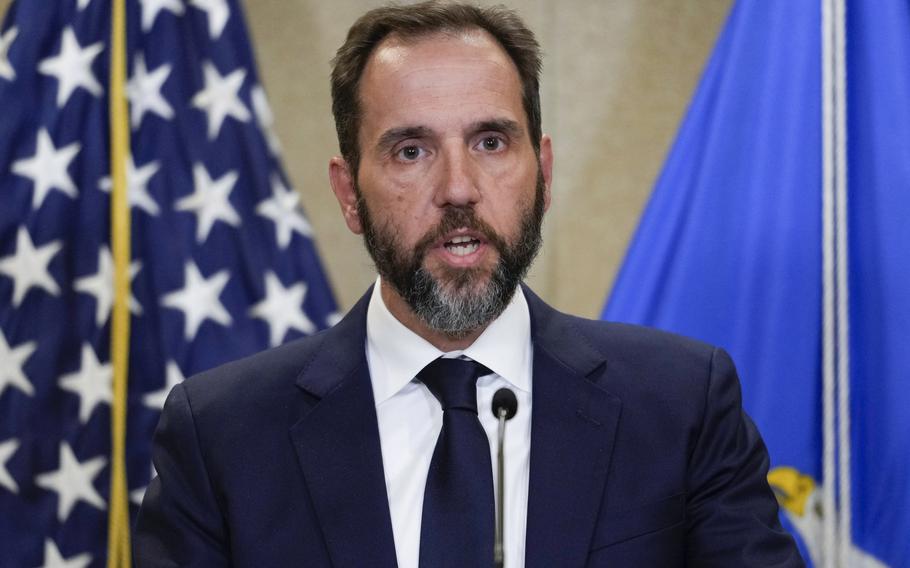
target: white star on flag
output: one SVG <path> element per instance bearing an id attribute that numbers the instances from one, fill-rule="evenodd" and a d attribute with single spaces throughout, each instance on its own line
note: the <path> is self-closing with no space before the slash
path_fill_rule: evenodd
<path id="1" fill-rule="evenodd" d="M 91 554 L 86 553 L 82 553 L 65 560 L 54 542 L 50 539 L 46 539 L 44 547 L 44 565 L 40 568 L 84 568 L 90 565 L 92 558 Z"/>
<path id="2" fill-rule="evenodd" d="M 181 0 L 141 0 L 142 11 L 142 15 L 141 19 L 143 32 L 148 32 L 152 28 L 157 17 L 161 10 L 167 10 L 176 15 L 181 15 L 185 12 Z"/>
<path id="3" fill-rule="evenodd" d="M 18 307 L 29 290 L 33 287 L 41 288 L 53 295 L 60 295 L 59 287 L 48 271 L 48 266 L 51 260 L 62 247 L 61 241 L 52 241 L 36 249 L 26 227 L 20 227 L 17 236 L 17 245 L 15 255 L 0 258 L 0 274 L 5 274 L 13 279 L 14 286 L 13 301 L 13 306 Z"/>
<path id="4" fill-rule="evenodd" d="M 78 0 L 77 7 L 79 11 L 81 11 L 85 9 L 91 1 L 92 0 Z"/>
<path id="5" fill-rule="evenodd" d="M 107 246 L 101 246 L 98 257 L 98 268 L 96 273 L 76 279 L 73 287 L 79 292 L 94 295 L 96 303 L 96 324 L 99 328 L 108 320 L 113 304 L 114 264 L 111 251 Z M 131 292 L 129 300 L 130 311 L 135 315 L 141 314 L 142 310 L 141 306 Z M 129 267 L 129 277 L 131 282 L 141 268 L 141 261 L 133 261 Z"/>
<path id="6" fill-rule="evenodd" d="M 182 382 L 185 378 L 178 365 L 171 359 L 166 366 L 166 377 L 164 386 L 159 390 L 147 393 L 142 397 L 142 403 L 149 408 L 156 410 L 161 411 L 167 396 L 174 386 Z"/>
<path id="7" fill-rule="evenodd" d="M 104 511 L 105 507 L 104 501 L 93 485 L 93 480 L 105 466 L 108 461 L 102 455 L 83 462 L 78 461 L 72 449 L 67 442 L 61 442 L 60 449 L 59 468 L 54 471 L 38 475 L 35 479 L 35 484 L 42 488 L 56 492 L 58 496 L 58 505 L 57 512 L 58 518 L 61 523 L 67 519 L 72 509 L 79 500 Z"/>
<path id="8" fill-rule="evenodd" d="M 134 503 L 135 505 L 139 506 L 141 505 L 148 487 L 148 483 L 131 491 L 129 495 L 130 502 Z M 154 465 L 152 465 L 149 480 L 150 481 L 157 475 L 157 471 L 155 470 Z"/>
<path id="9" fill-rule="evenodd" d="M 79 406 L 79 418 L 81 423 L 86 424 L 95 408 L 102 403 L 110 404 L 112 400 L 112 382 L 113 372 L 111 363 L 101 364 L 91 346 L 87 343 L 82 345 L 81 358 L 81 368 L 60 378 L 58 387 L 78 395 L 80 399 Z"/>
<path id="10" fill-rule="evenodd" d="M 136 56 L 134 64 L 133 75 L 130 79 L 127 86 L 127 95 L 130 102 L 131 122 L 134 129 L 138 129 L 145 114 L 151 112 L 167 120 L 173 119 L 174 115 L 173 109 L 164 97 L 161 91 L 163 85 L 171 73 L 172 68 L 171 64 L 162 64 L 153 71 L 149 72 L 146 66 L 144 55 L 141 53 Z"/>
<path id="11" fill-rule="evenodd" d="M 62 109 L 76 88 L 82 87 L 95 96 L 100 96 L 103 91 L 102 87 L 95 77 L 91 69 L 93 60 L 103 51 L 103 43 L 99 42 L 84 48 L 78 42 L 72 27 L 68 26 L 63 32 L 60 52 L 56 56 L 42 60 L 39 64 L 38 69 L 43 74 L 52 75 L 58 79 L 57 107 Z"/>
<path id="12" fill-rule="evenodd" d="M 245 79 L 246 69 L 238 68 L 226 76 L 222 76 L 210 61 L 205 61 L 203 65 L 205 88 L 194 95 L 191 102 L 193 106 L 206 112 L 208 124 L 208 136 L 211 141 L 216 138 L 226 117 L 230 116 L 241 122 L 248 122 L 250 118 L 250 112 L 238 96 L 239 91 Z"/>
<path id="13" fill-rule="evenodd" d="M 250 92 L 253 111 L 257 122 L 266 140 L 272 154 L 277 157 L 281 151 L 281 147 L 279 139 L 274 129 L 274 118 L 264 90 L 260 85 L 255 85 Z"/>
<path id="14" fill-rule="evenodd" d="M 270 219 L 275 223 L 277 242 L 282 249 L 287 248 L 291 241 L 293 231 L 305 236 L 312 236 L 312 228 L 299 209 L 299 194 L 293 190 L 286 188 L 278 175 L 272 175 L 271 180 L 272 197 L 259 203 L 256 208 L 257 214 Z"/>
<path id="15" fill-rule="evenodd" d="M 13 493 L 18 493 L 18 486 L 14 479 L 9 472 L 7 465 L 12 456 L 17 450 L 20 444 L 18 440 L 13 439 L 0 442 L 0 487 L 5 488 Z"/>
<path id="16" fill-rule="evenodd" d="M 211 40 L 216 40 L 221 35 L 230 15 L 230 11 L 228 6 L 226 0 L 190 0 L 190 4 L 195 7 L 205 11 L 207 16 L 210 36 Z"/>
<path id="17" fill-rule="evenodd" d="M 148 192 L 147 186 L 151 178 L 158 172 L 161 164 L 157 161 L 150 162 L 137 169 L 131 154 L 127 166 L 127 196 L 131 207 L 138 207 L 150 215 L 157 216 L 160 212 L 159 206 Z M 106 193 L 110 193 L 112 186 L 110 177 L 106 176 L 99 181 L 99 188 Z"/>
<path id="18" fill-rule="evenodd" d="M 34 396 L 34 388 L 27 378 L 23 370 L 23 366 L 37 348 L 37 341 L 32 341 L 21 344 L 15 348 L 11 348 L 1 328 L 0 331 L 0 397 L 7 386 L 16 387 L 28 396 Z"/>
<path id="19" fill-rule="evenodd" d="M 240 217 L 229 201 L 229 196 L 238 178 L 237 172 L 232 170 L 226 173 L 217 180 L 213 180 L 203 164 L 196 162 L 193 166 L 194 193 L 179 200 L 175 203 L 175 210 L 180 211 L 192 211 L 198 216 L 196 236 L 199 243 L 203 243 L 207 238 L 215 222 L 219 220 L 237 228 L 241 222 Z"/>
<path id="20" fill-rule="evenodd" d="M 0 77 L 12 81 L 16 78 L 15 71 L 9 60 L 8 54 L 12 44 L 15 40 L 18 34 L 18 28 L 13 26 L 0 36 Z"/>
<path id="21" fill-rule="evenodd" d="M 41 206 L 51 189 L 56 189 L 72 198 L 76 198 L 78 194 L 76 187 L 67 171 L 69 165 L 79 152 L 81 148 L 80 143 L 74 142 L 62 148 L 56 148 L 47 130 L 43 128 L 38 132 L 35 152 L 31 157 L 20 159 L 12 164 L 11 171 L 20 176 L 30 178 L 35 186 L 32 198 L 32 207 L 36 210 Z"/>
<path id="22" fill-rule="evenodd" d="M 148 488 L 148 485 L 144 485 L 134 490 L 129 493 L 129 501 L 133 504 L 137 506 L 141 506 L 143 500 L 146 492 Z"/>
<path id="23" fill-rule="evenodd" d="M 312 322 L 303 311 L 303 304 L 307 289 L 306 283 L 300 282 L 285 289 L 275 272 L 270 271 L 265 274 L 266 294 L 265 298 L 251 308 L 250 315 L 265 320 L 270 328 L 270 345 L 275 346 L 280 344 L 289 329 L 296 329 L 308 334 L 315 332 L 316 328 Z"/>
<path id="24" fill-rule="evenodd" d="M 193 339 L 204 320 L 208 319 L 225 326 L 231 325 L 232 320 L 228 312 L 218 299 L 229 279 L 229 270 L 223 270 L 214 274 L 208 279 L 203 277 L 195 264 L 188 260 L 185 266 L 184 288 L 168 294 L 161 300 L 163 306 L 183 311 L 185 318 L 185 336 L 188 342 Z"/>

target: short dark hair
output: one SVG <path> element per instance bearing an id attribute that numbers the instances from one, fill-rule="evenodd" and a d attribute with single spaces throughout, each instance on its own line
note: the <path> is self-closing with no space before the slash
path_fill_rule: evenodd
<path id="1" fill-rule="evenodd" d="M 470 4 L 441 2 L 432 0 L 408 6 L 391 5 L 371 10 L 359 18 L 350 29 L 345 42 L 338 50 L 332 62 L 333 67 L 331 77 L 332 108 L 341 153 L 356 175 L 360 157 L 358 134 L 361 118 L 361 107 L 358 93 L 360 80 L 367 62 L 374 49 L 387 37 L 393 34 L 403 39 L 414 39 L 440 32 L 457 32 L 475 29 L 485 30 L 502 46 L 516 67 L 521 81 L 523 105 L 527 116 L 530 136 L 535 152 L 539 154 L 542 131 L 539 88 L 541 61 L 540 47 L 532 32 L 515 12 L 503 6 L 479 7 Z"/>

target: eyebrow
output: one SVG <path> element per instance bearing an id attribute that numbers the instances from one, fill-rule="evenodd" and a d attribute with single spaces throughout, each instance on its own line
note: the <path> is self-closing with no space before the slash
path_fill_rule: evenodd
<path id="1" fill-rule="evenodd" d="M 383 151 L 395 145 L 397 142 L 411 138 L 424 138 L 428 137 L 433 133 L 430 128 L 423 126 L 406 126 L 404 127 L 393 128 L 384 132 L 380 137 L 376 145 L 379 150 Z"/>
<path id="2" fill-rule="evenodd" d="M 492 131 L 501 132 L 507 135 L 511 138 L 519 138 L 523 135 L 524 131 L 520 124 L 514 120 L 506 119 L 491 119 L 478 122 L 473 124 L 470 130 L 474 132 Z"/>

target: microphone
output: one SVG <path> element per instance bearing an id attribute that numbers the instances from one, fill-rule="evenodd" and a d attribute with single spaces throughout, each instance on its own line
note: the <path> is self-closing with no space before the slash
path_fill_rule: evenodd
<path id="1" fill-rule="evenodd" d="M 513 391 L 507 388 L 501 388 L 495 392 L 492 401 L 492 413 L 499 420 L 498 433 L 498 457 L 497 461 L 498 477 L 497 515 L 495 532 L 494 555 L 494 563 L 496 568 L 503 568 L 504 562 L 503 536 L 504 518 L 504 438 L 505 422 L 515 416 L 518 404 L 516 396 Z"/>

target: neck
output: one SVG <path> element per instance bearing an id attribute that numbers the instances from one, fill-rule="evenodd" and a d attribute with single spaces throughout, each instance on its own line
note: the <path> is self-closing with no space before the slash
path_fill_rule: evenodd
<path id="1" fill-rule="evenodd" d="M 392 315 L 407 328 L 427 341 L 439 350 L 446 352 L 466 349 L 477 339 L 486 328 L 486 326 L 473 330 L 466 335 L 454 337 L 450 335 L 428 327 L 421 319 L 417 317 L 403 298 L 385 281 L 381 280 L 380 294 L 387 308 Z"/>

